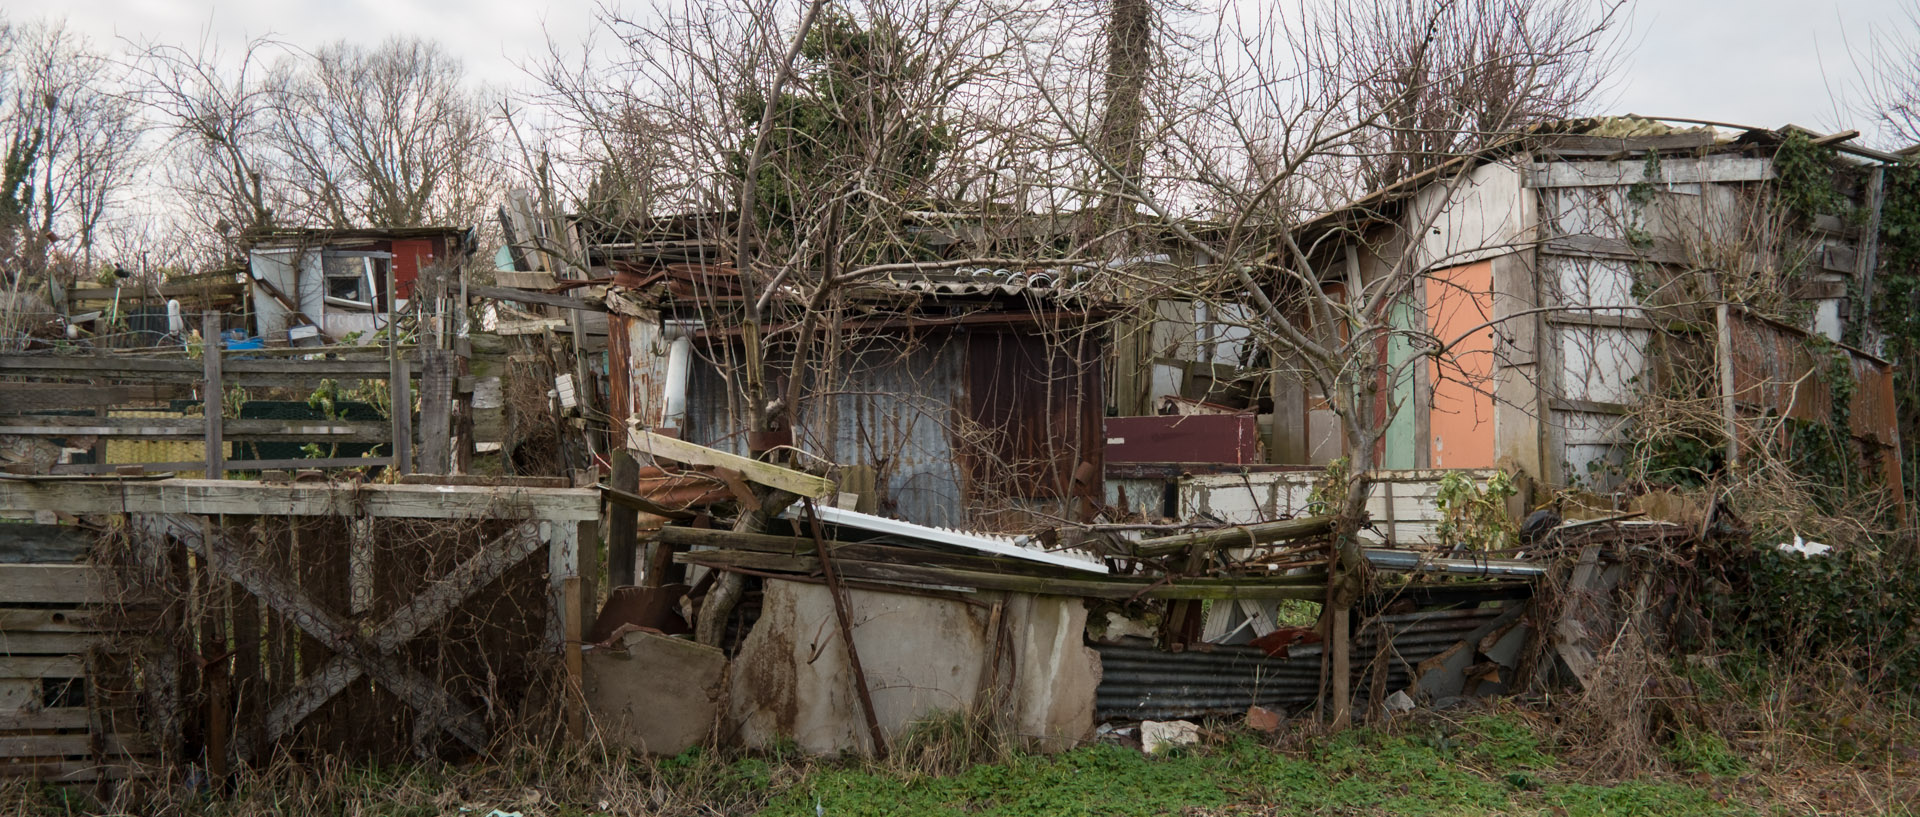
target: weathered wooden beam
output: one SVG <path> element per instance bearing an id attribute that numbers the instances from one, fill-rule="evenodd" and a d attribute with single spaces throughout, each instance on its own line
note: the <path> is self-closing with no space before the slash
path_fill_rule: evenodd
<path id="1" fill-rule="evenodd" d="M 469 285 L 468 290 L 470 297 L 486 298 L 557 307 L 567 309 L 604 313 L 608 311 L 604 304 L 595 303 L 568 296 L 500 287 Z"/>
<path id="2" fill-rule="evenodd" d="M 836 486 L 831 480 L 783 467 L 665 436 L 635 427 L 631 430 L 628 447 L 633 453 L 688 464 L 730 469 L 739 472 L 749 480 L 798 495 L 803 498 L 819 498 L 832 492 Z"/>
<path id="3" fill-rule="evenodd" d="M 43 510 L 79 514 L 154 513 L 322 516 L 359 515 L 382 517 L 458 519 L 523 518 L 590 522 L 598 517 L 599 495 L 592 489 L 364 484 L 349 486 L 320 483 L 272 484 L 238 480 L 113 480 L 88 481 L 0 478 L 0 510 L 28 511 Z"/>
<path id="4" fill-rule="evenodd" d="M 1288 598 L 1313 600 L 1325 597 L 1324 571 L 1262 579 L 1160 579 L 1121 577 L 1082 579 L 1031 576 L 922 565 L 909 565 L 836 559 L 835 566 L 846 577 L 880 581 L 894 581 L 1036 594 L 1117 599 L 1149 598 L 1176 599 Z M 724 570 L 735 567 L 764 571 L 812 574 L 819 570 L 818 558 L 746 551 L 707 550 L 676 554 L 676 561 Z"/>
<path id="5" fill-rule="evenodd" d="M 107 601 L 105 587 L 100 571 L 93 566 L 81 564 L 0 564 L 0 604 L 34 603 L 39 604 L 95 604 Z"/>
<path id="6" fill-rule="evenodd" d="M 179 375 L 194 380 L 203 379 L 203 361 L 182 358 L 172 359 L 135 357 L 130 355 L 37 355 L 17 354 L 0 354 L 0 376 L 60 376 L 137 379 L 152 375 Z M 226 360 L 224 366 L 226 374 L 322 377 L 340 379 L 388 379 L 389 369 L 385 361 L 328 359 L 320 360 L 259 358 Z"/>
<path id="7" fill-rule="evenodd" d="M 5 391 L 6 399 L 0 406 L 0 413 L 15 414 L 41 411 L 163 404 L 173 400 L 191 398 L 194 392 L 187 385 L 138 385 L 100 386 L 87 384 L 21 383 L 0 383 L 0 391 Z"/>
<path id="8" fill-rule="evenodd" d="M 1269 543 L 1324 535 L 1332 529 L 1332 517 L 1308 517 L 1297 519 L 1227 527 L 1174 536 L 1149 539 L 1133 543 L 1130 549 L 1133 555 L 1145 558 L 1171 555 L 1190 548 L 1209 549 L 1256 546 Z"/>
<path id="9" fill-rule="evenodd" d="M 355 628 L 342 621 L 300 588 L 227 544 L 222 538 L 189 521 L 180 524 L 164 516 L 144 520 L 151 535 L 170 535 L 183 541 L 215 571 L 261 600 L 340 657 L 346 659 L 417 711 L 477 752 L 485 752 L 486 731 L 478 716 L 424 676 L 368 644 Z"/>
<path id="10" fill-rule="evenodd" d="M 16 522 L 0 522 L 0 563 L 75 563 L 83 561 L 98 537 L 98 532 L 81 526 Z"/>
<path id="11" fill-rule="evenodd" d="M 457 608 L 460 604 L 543 546 L 534 523 L 523 523 L 483 546 L 478 553 L 435 582 L 378 626 L 369 642 L 382 655 L 390 654 Z M 275 701 L 267 716 L 267 740 L 276 741 L 362 675 L 360 664 L 344 656 L 336 656 Z"/>
<path id="12" fill-rule="evenodd" d="M 252 460 L 228 460 L 225 467 L 229 472 L 289 469 L 331 469 L 388 466 L 393 462 L 391 457 L 341 457 L 337 458 L 303 458 Z M 55 464 L 51 472 L 60 475 L 96 475 L 117 474 L 121 468 L 135 465 L 142 466 L 145 472 L 151 474 L 175 471 L 196 471 L 205 469 L 204 461 L 175 461 L 171 462 L 137 463 Z"/>
<path id="13" fill-rule="evenodd" d="M 827 544 L 834 557 L 862 561 L 903 563 L 977 570 L 1014 572 L 1025 575 L 1070 578 L 1084 577 L 1089 574 L 1083 571 L 1013 558 L 951 553 L 927 549 L 827 540 Z M 669 525 L 653 533 L 657 541 L 673 546 L 740 550 L 789 555 L 805 555 L 813 553 L 817 546 L 808 538 L 715 529 L 704 529 Z"/>
<path id="14" fill-rule="evenodd" d="M 209 418 L 99 417 L 37 415 L 15 417 L 0 421 L 0 434 L 31 436 L 92 436 L 162 440 L 201 441 L 213 433 L 213 424 Z M 236 441 L 285 442 L 352 442 L 365 443 L 388 442 L 390 433 L 384 421 L 247 419 L 226 419 L 219 424 L 223 439 Z"/>
<path id="15" fill-rule="evenodd" d="M 204 379 L 202 390 L 204 405 L 204 457 L 206 465 L 205 477 L 212 479 L 225 479 L 224 411 L 225 391 L 222 374 L 222 318 L 218 313 L 209 311 L 203 315 L 203 351 Z"/>

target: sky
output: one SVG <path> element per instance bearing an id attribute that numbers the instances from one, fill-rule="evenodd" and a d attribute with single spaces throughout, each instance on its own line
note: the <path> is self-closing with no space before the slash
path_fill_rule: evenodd
<path id="1" fill-rule="evenodd" d="M 1844 93 L 1854 74 L 1849 48 L 1864 49 L 1872 25 L 1905 24 L 1904 8 L 1920 0 L 1639 0 L 1631 15 L 1631 49 L 1604 112 L 1681 117 L 1767 126 L 1795 123 L 1827 131 L 1843 126 L 1871 131 L 1846 109 L 1835 110 L 1834 93 Z M 462 58 L 473 76 L 496 87 L 511 88 L 526 83 L 518 66 L 545 53 L 548 35 L 562 44 L 576 44 L 594 28 L 595 1 L 544 3 L 539 0 L 7 0 L 6 17 L 15 22 L 58 15 L 105 47 L 120 38 L 195 43 L 207 32 L 229 49 L 251 37 L 270 33 L 306 49 L 343 38 L 371 42 L 401 33 L 433 36 Z M 641 9 L 644 0 L 624 4 Z"/>

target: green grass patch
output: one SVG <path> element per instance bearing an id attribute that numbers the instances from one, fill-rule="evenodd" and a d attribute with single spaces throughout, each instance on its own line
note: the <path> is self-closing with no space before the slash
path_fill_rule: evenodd
<path id="1" fill-rule="evenodd" d="M 1360 728 L 1317 742 L 1300 751 L 1282 751 L 1240 736 L 1213 747 L 1187 749 L 1162 757 L 1148 757 L 1133 749 L 1103 744 L 1047 757 L 1020 756 L 1004 763 L 978 765 L 952 776 L 905 775 L 875 766 L 841 766 L 818 770 L 771 802 L 763 814 L 790 817 L 888 815 L 1098 815 L 1109 817 L 1267 813 L 1313 815 L 1386 814 L 1420 816 L 1504 814 L 1607 815 L 1753 815 L 1753 809 L 1684 784 L 1645 780 L 1598 786 L 1551 781 L 1563 771 L 1526 724 L 1512 717 L 1479 715 L 1451 728 L 1433 727 L 1394 735 Z"/>

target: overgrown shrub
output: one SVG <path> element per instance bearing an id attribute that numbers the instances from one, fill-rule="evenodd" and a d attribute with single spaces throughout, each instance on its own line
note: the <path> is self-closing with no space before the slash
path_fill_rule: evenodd
<path id="1" fill-rule="evenodd" d="M 1772 546 L 1742 543 L 1723 545 L 1703 557 L 1705 588 L 1702 608 L 1723 646 L 1756 651 L 1791 660 L 1840 662 L 1851 668 L 1869 688 L 1908 695 L 1920 687 L 1920 568 L 1911 557 L 1897 556 L 1869 547 L 1842 548 L 1822 556 L 1805 556 L 1784 552 Z"/>

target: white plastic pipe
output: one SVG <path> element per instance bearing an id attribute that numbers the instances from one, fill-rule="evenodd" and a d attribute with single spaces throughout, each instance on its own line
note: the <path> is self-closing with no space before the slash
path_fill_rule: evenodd
<path id="1" fill-rule="evenodd" d="M 679 428 L 685 416 L 687 405 L 687 395 L 691 358 L 691 330 L 669 323 L 666 330 L 672 339 L 669 349 L 666 373 L 666 388 L 661 427 Z"/>

